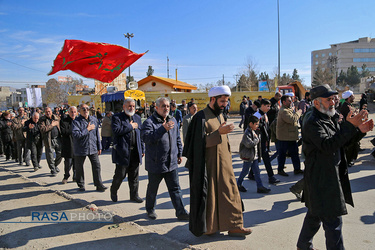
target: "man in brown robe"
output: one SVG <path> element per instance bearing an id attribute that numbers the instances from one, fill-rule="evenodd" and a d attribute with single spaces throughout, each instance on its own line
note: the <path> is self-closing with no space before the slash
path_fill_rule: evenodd
<path id="1" fill-rule="evenodd" d="M 183 154 L 188 160 L 186 165 L 189 169 L 190 183 L 190 211 L 189 228 L 192 233 L 197 236 L 204 234 L 212 234 L 223 231 L 228 231 L 229 236 L 244 236 L 250 234 L 252 229 L 243 228 L 243 221 L 241 199 L 236 182 L 232 164 L 232 159 L 228 137 L 228 134 L 234 130 L 234 124 L 227 125 L 225 121 L 222 113 L 228 102 L 229 97 L 231 93 L 228 86 L 219 86 L 212 88 L 209 92 L 210 102 L 207 107 L 195 115 L 188 130 Z"/>

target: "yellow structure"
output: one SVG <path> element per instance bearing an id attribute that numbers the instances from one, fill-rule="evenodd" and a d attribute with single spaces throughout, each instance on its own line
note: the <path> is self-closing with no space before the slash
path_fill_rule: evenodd
<path id="1" fill-rule="evenodd" d="M 185 82 L 179 81 L 175 79 L 166 78 L 162 77 L 154 76 L 151 75 L 139 81 L 138 82 L 138 90 L 140 90 L 146 92 L 159 92 L 163 93 L 178 92 L 190 92 L 197 89 L 198 88 Z"/>
<path id="2" fill-rule="evenodd" d="M 103 109 L 102 108 L 101 96 L 99 95 L 76 95 L 72 96 L 68 96 L 68 104 L 71 106 L 77 106 L 77 107 L 81 104 L 86 104 L 90 107 L 99 108 Z"/>

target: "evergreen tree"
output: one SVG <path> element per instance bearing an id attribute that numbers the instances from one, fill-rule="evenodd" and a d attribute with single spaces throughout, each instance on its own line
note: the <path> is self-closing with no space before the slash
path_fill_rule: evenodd
<path id="1" fill-rule="evenodd" d="M 292 75 L 292 79 L 298 81 L 302 82 L 301 81 L 300 76 L 299 77 L 297 69 L 294 69 Z"/>
<path id="2" fill-rule="evenodd" d="M 148 71 L 146 73 L 147 76 L 153 75 L 154 71 L 154 69 L 152 69 L 152 66 L 148 66 Z"/>

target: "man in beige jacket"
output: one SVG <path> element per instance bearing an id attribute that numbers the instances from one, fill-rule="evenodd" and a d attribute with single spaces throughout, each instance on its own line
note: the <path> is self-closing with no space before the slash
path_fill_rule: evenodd
<path id="1" fill-rule="evenodd" d="M 278 114 L 276 130 L 276 136 L 279 143 L 278 168 L 278 174 L 284 176 L 289 176 L 284 170 L 285 161 L 287 152 L 288 152 L 292 160 L 293 165 L 294 169 L 294 174 L 303 174 L 301 167 L 298 151 L 298 147 L 297 143 L 298 139 L 298 121 L 302 113 L 302 110 L 299 110 L 295 113 L 291 107 L 292 100 L 290 96 L 283 95 L 281 99 L 282 106 Z"/>

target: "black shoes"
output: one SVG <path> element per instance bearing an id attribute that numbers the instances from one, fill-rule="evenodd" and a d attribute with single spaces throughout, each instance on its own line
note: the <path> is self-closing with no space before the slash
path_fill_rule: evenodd
<path id="1" fill-rule="evenodd" d="M 147 212 L 147 215 L 150 219 L 155 220 L 157 217 L 157 213 L 156 215 L 155 211 L 150 211 L 152 212 Z"/>
<path id="2" fill-rule="evenodd" d="M 79 186 L 79 191 L 82 192 L 86 191 L 85 190 L 85 187 L 81 186 L 80 188 Z"/>
<path id="3" fill-rule="evenodd" d="M 294 189 L 293 186 L 289 188 L 290 192 L 291 192 L 295 195 L 298 200 L 301 200 L 302 197 L 301 194 Z"/>
<path id="4" fill-rule="evenodd" d="M 143 201 L 143 199 L 138 196 L 136 196 L 131 198 L 130 199 L 130 200 L 135 202 L 138 203 L 142 203 Z"/>
<path id="5" fill-rule="evenodd" d="M 269 178 L 269 183 L 271 184 L 275 184 L 280 182 L 281 181 L 277 179 L 273 176 Z"/>
<path id="6" fill-rule="evenodd" d="M 177 216 L 178 220 L 182 220 L 186 221 L 189 220 L 189 214 L 181 214 L 183 215 L 179 215 Z"/>
<path id="7" fill-rule="evenodd" d="M 108 188 L 103 185 L 100 186 L 97 186 L 96 189 L 96 191 L 101 192 L 106 192 L 104 191 Z"/>
<path id="8" fill-rule="evenodd" d="M 55 171 L 51 171 L 51 177 L 55 177 L 57 174 L 57 172 Z"/>
<path id="9" fill-rule="evenodd" d="M 254 175 L 248 175 L 248 179 L 251 180 L 255 180 L 255 179 Z"/>
<path id="10" fill-rule="evenodd" d="M 247 192 L 247 189 L 243 186 L 242 185 L 238 187 L 239 191 L 242 192 Z"/>
<path id="11" fill-rule="evenodd" d="M 298 174 L 302 174 L 305 172 L 303 170 L 299 169 L 298 170 L 294 170 L 294 174 L 296 175 Z"/>
<path id="12" fill-rule="evenodd" d="M 55 170 L 57 173 L 61 171 L 60 170 L 58 167 L 55 167 Z"/>
<path id="13" fill-rule="evenodd" d="M 258 188 L 257 189 L 257 193 L 268 193 L 272 190 L 264 187 L 260 187 Z"/>
<path id="14" fill-rule="evenodd" d="M 117 202 L 118 200 L 117 192 L 115 192 L 111 191 L 110 193 L 110 197 L 113 202 Z"/>
<path id="15" fill-rule="evenodd" d="M 283 170 L 279 171 L 278 170 L 278 175 L 285 176 L 290 176 Z"/>

